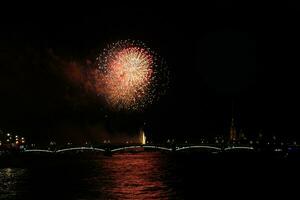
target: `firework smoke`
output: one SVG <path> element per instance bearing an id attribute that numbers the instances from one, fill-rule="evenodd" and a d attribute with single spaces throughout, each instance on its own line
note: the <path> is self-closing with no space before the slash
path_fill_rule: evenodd
<path id="1" fill-rule="evenodd" d="M 114 43 L 105 48 L 96 59 L 95 63 L 89 60 L 82 62 L 75 61 L 73 60 L 68 62 L 58 58 L 57 56 L 53 56 L 62 68 L 60 68 L 68 81 L 73 85 L 83 90 L 85 94 L 92 95 L 98 98 L 100 101 L 105 100 L 108 107 L 114 110 L 133 110 L 137 111 L 141 110 L 158 99 L 165 90 L 168 76 L 167 71 L 162 62 L 159 61 L 158 56 L 154 53 L 142 43 L 134 41 L 129 41 L 127 40 Z M 158 86 L 160 90 L 157 90 Z"/>

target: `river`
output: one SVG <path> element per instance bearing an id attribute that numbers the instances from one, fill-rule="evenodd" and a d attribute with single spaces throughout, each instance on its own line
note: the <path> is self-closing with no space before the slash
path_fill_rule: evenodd
<path id="1" fill-rule="evenodd" d="M 298 180 L 299 174 L 299 166 L 297 161 L 287 161 L 271 159 L 255 159 L 245 156 L 237 158 L 226 158 L 222 156 L 214 155 L 190 154 L 178 154 L 155 152 L 142 152 L 140 153 L 122 153 L 111 156 L 99 156 L 95 158 L 84 157 L 78 158 L 79 157 L 52 158 L 48 160 L 43 159 L 40 163 L 38 158 L 33 162 L 22 166 L 6 167 L 0 168 L 0 199 L 86 199 L 90 200 L 97 199 L 207 199 L 202 197 L 209 195 L 212 197 L 221 195 L 225 199 L 228 197 L 234 197 L 236 191 L 243 192 L 248 195 L 253 195 L 262 192 L 268 192 L 267 186 L 272 186 L 273 193 L 275 188 L 283 188 L 287 184 L 291 184 L 292 179 Z"/>

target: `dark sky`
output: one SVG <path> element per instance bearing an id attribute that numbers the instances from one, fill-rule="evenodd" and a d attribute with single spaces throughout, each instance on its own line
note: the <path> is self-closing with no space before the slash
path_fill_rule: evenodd
<path id="1" fill-rule="evenodd" d="M 204 135 L 227 134 L 232 112 L 232 101 L 234 106 L 234 115 L 237 120 L 237 126 L 244 129 L 246 133 L 255 135 L 260 129 L 269 135 L 291 136 L 299 138 L 299 80 L 298 75 L 299 59 L 299 50 L 298 7 L 290 3 L 271 5 L 219 1 L 208 5 L 180 5 L 171 7 L 147 6 L 110 6 L 98 5 L 95 10 L 92 6 L 63 9 L 18 9 L 8 10 L 1 14 L 0 49 L 0 127 L 5 130 L 20 132 L 29 137 L 38 140 L 53 138 L 76 138 L 79 134 L 96 138 L 97 131 L 114 129 L 131 130 L 141 126 L 145 120 L 148 134 L 155 138 L 198 138 Z M 165 97 L 142 113 L 109 113 L 100 102 L 95 102 L 92 97 L 83 93 L 79 88 L 73 87 L 54 71 L 51 65 L 50 51 L 61 58 L 78 61 L 95 58 L 96 53 L 108 43 L 121 39 L 141 40 L 158 53 L 165 60 L 170 71 L 170 87 Z"/>

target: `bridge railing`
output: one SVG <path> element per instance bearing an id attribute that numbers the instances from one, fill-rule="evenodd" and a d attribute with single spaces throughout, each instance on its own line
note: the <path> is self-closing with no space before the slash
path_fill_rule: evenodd
<path id="1" fill-rule="evenodd" d="M 110 149 L 112 148 L 106 148 L 88 147 L 84 146 L 78 147 L 72 147 L 55 150 L 37 149 L 25 149 L 24 152 L 33 152 L 54 153 L 59 153 L 71 151 L 90 151 L 109 152 L 113 152 L 124 151 L 124 150 L 141 148 L 148 149 L 153 149 L 167 151 L 180 151 L 194 149 L 204 149 L 216 151 L 221 152 L 221 151 L 240 150 L 254 150 L 254 148 L 250 146 L 231 146 L 224 148 L 214 146 L 206 145 L 197 145 L 183 146 L 179 147 L 179 146 L 172 148 L 162 146 L 150 145 L 135 145 L 131 146 L 127 146 L 116 148 Z"/>

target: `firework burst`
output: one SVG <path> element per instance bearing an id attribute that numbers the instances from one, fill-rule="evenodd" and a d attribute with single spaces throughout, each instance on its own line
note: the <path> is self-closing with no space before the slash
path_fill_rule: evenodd
<path id="1" fill-rule="evenodd" d="M 104 96 L 108 104 L 113 108 L 131 110 L 129 109 L 137 110 L 142 108 L 149 104 L 151 104 L 158 95 L 155 89 L 158 83 L 158 71 L 159 73 L 157 56 L 148 48 L 143 43 L 132 41 L 125 40 L 127 41 L 121 41 L 114 43 L 104 50 L 97 59 L 98 61 L 98 68 L 101 74 L 103 75 L 102 80 L 104 87 Z"/>

